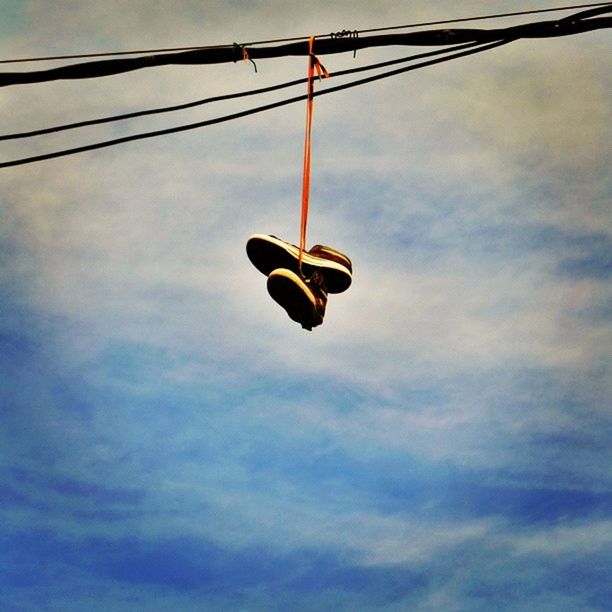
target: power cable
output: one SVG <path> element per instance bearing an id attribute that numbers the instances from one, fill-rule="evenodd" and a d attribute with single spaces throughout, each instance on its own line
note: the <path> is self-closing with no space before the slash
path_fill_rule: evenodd
<path id="1" fill-rule="evenodd" d="M 481 16 L 466 18 L 462 18 L 439 21 L 424 22 L 411 24 L 400 26 L 396 26 L 359 30 L 359 34 L 364 33 L 368 33 L 380 31 L 388 31 L 416 27 L 420 27 L 472 21 L 492 19 L 503 18 L 514 16 L 522 16 L 542 13 L 576 9 L 580 8 L 597 7 L 597 6 L 606 7 L 612 5 L 610 1 L 597 3 L 542 9 L 538 9 L 526 11 L 503 13 Z"/>
<path id="2" fill-rule="evenodd" d="M 305 100 L 308 95 L 301 95 L 272 103 L 200 122 L 192 123 L 154 131 L 137 134 L 115 139 L 30 157 L 18 159 L 0 163 L 0 168 L 12 167 L 75 154 L 108 147 L 129 142 L 161 136 L 204 127 L 229 121 Z M 325 95 L 365 84 L 428 66 L 488 50 L 511 42 L 516 39 L 505 39 L 496 41 L 449 55 L 379 74 L 315 92 L 313 96 Z"/>
<path id="3" fill-rule="evenodd" d="M 593 16 L 612 11 L 609 2 L 605 7 L 593 8 L 557 21 L 534 23 L 497 30 L 454 30 L 425 32 L 426 35 L 450 34 L 454 36 L 460 33 L 463 39 L 473 37 L 475 33 L 490 38 L 493 33 L 504 32 L 505 36 L 493 41 L 489 40 L 479 47 L 477 41 L 460 47 L 455 46 L 443 57 L 327 89 L 313 95 L 323 95 L 441 62 L 486 50 L 519 38 L 552 37 L 562 36 L 612 26 L 612 18 L 584 20 Z M 157 131 L 144 133 L 27 158 L 0 163 L 0 168 L 25 164 L 96 149 L 136 140 L 198 128 L 235 119 L 306 99 L 307 96 L 299 96 L 270 104 L 200 122 Z M 7 135 L 4 139 L 27 136 L 65 129 L 158 112 L 164 112 L 201 104 L 217 99 L 226 99 L 248 95 L 252 95 L 259 90 L 254 90 L 181 105 L 159 109 L 151 109 L 114 117 L 88 121 L 15 135 Z M 407 61 L 420 56 L 409 57 L 345 71 L 342 74 L 360 71 Z M 285 87 L 298 83 L 294 81 L 262 89 L 264 92 Z M 436 55 L 438 51 L 419 56 Z M 458 53 L 454 53 L 458 49 L 466 49 Z M 445 43 L 456 45 L 457 41 Z M 383 38 L 396 38 L 392 35 Z"/>
<path id="4" fill-rule="evenodd" d="M 610 6 L 612 2 L 598 2 L 593 3 L 555 7 L 505 13 L 483 15 L 471 17 L 413 23 L 397 26 L 392 26 L 359 30 L 353 30 L 359 34 L 396 30 L 473 21 L 503 18 L 514 16 L 521 16 L 551 12 L 556 12 L 591 7 Z M 89 53 L 36 57 L 20 58 L 0 60 L 0 64 L 33 62 L 52 61 L 70 59 L 80 59 L 129 55 L 155 54 L 194 50 L 224 48 L 231 48 L 233 45 L 222 44 L 218 45 L 195 45 L 189 46 L 122 51 Z M 281 38 L 247 42 L 242 45 L 257 45 L 308 40 L 308 36 L 301 36 L 297 37 Z M 320 34 L 315 37 L 319 39 L 331 36 L 330 34 Z"/>
<path id="5" fill-rule="evenodd" d="M 124 51 L 104 52 L 98 52 L 50 56 L 36 57 L 19 58 L 4 60 L 0 60 L 0 64 L 54 61 L 69 59 L 80 59 L 129 55 L 153 54 L 174 52 L 201 49 L 205 49 L 227 47 L 232 45 L 222 44 L 224 45 L 198 45 L 168 48 L 148 49 Z"/>
<path id="6" fill-rule="evenodd" d="M 206 98 L 177 105 L 149 109 L 122 114 L 49 127 L 31 131 L 0 135 L 0 141 L 19 139 L 49 134 L 89 126 L 118 121 L 144 116 L 178 111 L 211 103 L 267 93 L 306 83 L 309 79 L 306 77 L 266 87 Z M 417 54 L 402 58 L 329 73 L 329 78 L 344 76 L 370 70 L 382 68 L 428 57 L 450 53 L 476 46 L 480 43 L 470 43 L 461 46 Z"/>
<path id="7" fill-rule="evenodd" d="M 308 41 L 301 41 L 277 46 L 241 46 L 208 48 L 174 53 L 142 56 L 137 58 L 102 60 L 58 67 L 46 70 L 0 73 L 0 86 L 44 82 L 62 79 L 82 79 L 108 76 L 149 67 L 176 64 L 212 64 L 237 61 L 245 50 L 251 60 L 308 54 Z M 351 51 L 363 48 L 396 45 L 437 46 L 456 45 L 470 42 L 485 43 L 508 38 L 540 38 L 570 35 L 602 28 L 612 27 L 612 18 L 586 19 L 574 15 L 560 20 L 539 22 L 497 29 L 456 29 L 434 30 L 353 38 L 324 38 L 317 41 L 317 54 L 321 55 Z M 612 12 L 612 5 L 608 4 L 596 11 L 603 12 Z"/>

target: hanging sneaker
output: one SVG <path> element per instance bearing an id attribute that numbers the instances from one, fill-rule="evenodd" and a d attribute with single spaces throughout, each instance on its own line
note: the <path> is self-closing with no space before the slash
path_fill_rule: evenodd
<path id="1" fill-rule="evenodd" d="M 310 277 L 316 272 L 322 273 L 328 293 L 340 293 L 348 289 L 352 281 L 352 264 L 350 259 L 345 255 L 329 247 L 321 245 L 317 245 L 303 253 L 302 272 L 306 277 Z M 295 273 L 299 274 L 299 247 L 281 240 L 275 236 L 256 234 L 248 239 L 246 247 L 248 257 L 258 270 L 267 276 L 273 271 L 280 268 L 290 270 Z"/>
<path id="2" fill-rule="evenodd" d="M 288 269 L 276 269 L 269 274 L 267 284 L 268 291 L 272 298 L 285 309 L 291 319 L 301 324 L 303 328 L 311 331 L 313 327 L 320 325 L 323 321 L 327 300 L 327 292 L 325 288 L 325 282 L 321 273 L 315 271 L 311 277 L 304 280 L 292 271 Z"/>

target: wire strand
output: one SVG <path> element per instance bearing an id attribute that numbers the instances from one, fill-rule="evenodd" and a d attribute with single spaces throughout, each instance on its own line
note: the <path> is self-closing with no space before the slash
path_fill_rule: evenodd
<path id="1" fill-rule="evenodd" d="M 19 63 L 49 61 L 55 61 L 69 59 L 79 59 L 133 55 L 165 53 L 202 49 L 223 48 L 230 47 L 231 45 L 224 44 L 222 45 L 214 45 L 198 46 L 198 45 L 168 48 L 148 49 L 124 51 L 104 52 L 95 52 L 79 54 L 73 54 L 50 56 L 38 57 L 18 58 L 6 60 L 0 60 L 0 64 Z"/>
<path id="2" fill-rule="evenodd" d="M 417 27 L 422 27 L 436 25 L 492 19 L 503 18 L 514 16 L 521 16 L 542 13 L 593 7 L 600 6 L 611 6 L 612 2 L 602 2 L 598 3 L 594 3 L 579 5 L 522 11 L 496 14 L 466 18 L 462 18 L 440 21 L 436 21 L 416 23 L 400 26 L 396 26 L 359 30 L 359 33 L 369 33 L 381 31 L 390 31 L 398 29 Z"/>
<path id="3" fill-rule="evenodd" d="M 471 17 L 413 23 L 396 26 L 391 26 L 358 30 L 354 30 L 360 34 L 412 28 L 483 20 L 504 18 L 514 16 L 522 16 L 550 12 L 555 12 L 602 6 L 611 6 L 612 2 L 598 2 L 585 4 L 563 6 L 505 13 L 483 15 Z M 233 44 L 221 44 L 217 45 L 198 45 L 167 48 L 161 48 L 121 51 L 89 53 L 20 58 L 0 60 L 0 64 L 35 62 L 107 57 L 131 55 L 156 54 L 195 50 L 231 48 Z M 302 41 L 308 40 L 308 36 L 291 37 L 254 41 L 243 43 L 243 45 L 258 45 Z M 317 38 L 331 37 L 329 33 L 315 35 Z"/>
<path id="4" fill-rule="evenodd" d="M 308 95 L 301 95 L 261 106 L 207 120 L 149 132 L 141 133 L 82 146 L 0 163 L 0 168 L 7 168 L 66 156 L 113 146 L 139 140 L 186 131 L 217 124 L 233 120 L 305 100 Z M 456 53 L 383 73 L 337 86 L 314 92 L 313 97 L 329 94 L 404 73 L 491 49 L 510 43 L 516 39 L 505 39 L 482 45 Z"/>

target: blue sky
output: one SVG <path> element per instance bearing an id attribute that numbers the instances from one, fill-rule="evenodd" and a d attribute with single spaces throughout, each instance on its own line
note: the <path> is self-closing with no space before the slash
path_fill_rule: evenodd
<path id="1" fill-rule="evenodd" d="M 315 111 L 309 244 L 326 243 L 347 253 L 354 262 L 354 284 L 346 294 L 330 296 L 325 323 L 307 334 L 266 295 L 265 279 L 249 264 L 244 247 L 250 233 L 268 233 L 298 241 L 304 107 L 297 105 L 208 128 L 0 172 L 0 607 L 4 610 L 366 610 L 609 610 L 612 599 L 612 414 L 610 410 L 610 289 L 612 226 L 610 216 L 610 35 L 605 30 L 563 39 L 519 41 L 500 49 L 318 99 Z M 545 2 L 352 2 L 293 4 L 274 2 L 71 2 L 11 1 L 0 7 L 1 57 L 236 42 L 546 7 Z M 304 57 L 235 65 L 166 67 L 100 79 L 5 88 L 0 99 L 2 134 L 258 87 L 305 76 Z M 245 100 L 3 145 L 3 160 L 217 116 L 254 103 Z M 330 71 L 409 54 L 401 47 L 320 58 Z M 287 96 L 287 91 L 256 101 L 261 104 Z"/>

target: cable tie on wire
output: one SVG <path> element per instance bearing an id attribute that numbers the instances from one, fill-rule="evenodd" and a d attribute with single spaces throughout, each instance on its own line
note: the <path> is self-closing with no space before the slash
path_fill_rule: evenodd
<path id="1" fill-rule="evenodd" d="M 256 74 L 258 72 L 257 67 L 253 59 L 251 58 L 246 46 L 233 42 L 233 62 L 236 63 L 240 59 L 246 62 L 250 62 L 253 66 Z M 242 54 L 239 59 L 238 54 Z"/>

